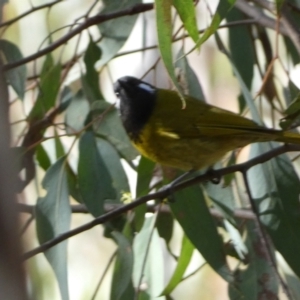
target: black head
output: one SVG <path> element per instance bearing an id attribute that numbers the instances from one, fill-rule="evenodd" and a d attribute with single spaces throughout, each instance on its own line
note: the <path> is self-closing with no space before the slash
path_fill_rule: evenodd
<path id="1" fill-rule="evenodd" d="M 149 119 L 152 113 L 155 106 L 156 96 L 156 88 L 151 85 L 136 78 L 128 76 L 126 76 L 117 80 L 117 81 L 114 85 L 114 91 L 120 100 L 120 108 L 121 118 L 124 126 L 127 132 L 131 138 L 135 141 L 139 139 L 139 135 L 141 131 Z"/>

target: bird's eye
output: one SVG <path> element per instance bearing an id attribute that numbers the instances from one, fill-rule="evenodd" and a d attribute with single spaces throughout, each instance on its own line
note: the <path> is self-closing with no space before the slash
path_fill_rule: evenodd
<path id="1" fill-rule="evenodd" d="M 120 96 L 119 92 L 115 92 L 116 97 L 119 98 Z"/>

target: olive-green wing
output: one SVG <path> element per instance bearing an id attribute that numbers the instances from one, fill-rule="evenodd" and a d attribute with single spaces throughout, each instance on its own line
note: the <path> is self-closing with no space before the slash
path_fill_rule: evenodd
<path id="1" fill-rule="evenodd" d="M 265 128 L 260 126 L 253 121 L 226 110 L 210 105 L 190 97 L 186 97 L 186 108 L 182 110 L 182 104 L 181 100 L 176 92 L 172 92 L 165 90 L 160 90 L 156 108 L 155 111 L 155 120 L 158 125 L 161 132 L 165 131 L 171 133 L 177 134 L 181 137 L 190 138 L 196 138 L 200 136 L 213 136 L 238 135 L 249 132 L 266 134 L 275 133 L 275 130 Z"/>

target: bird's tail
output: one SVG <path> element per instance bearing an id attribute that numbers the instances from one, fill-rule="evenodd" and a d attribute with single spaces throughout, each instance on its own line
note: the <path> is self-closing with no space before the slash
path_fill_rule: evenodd
<path id="1" fill-rule="evenodd" d="M 281 131 L 278 137 L 277 141 L 285 143 L 300 144 L 300 134 L 286 131 Z"/>

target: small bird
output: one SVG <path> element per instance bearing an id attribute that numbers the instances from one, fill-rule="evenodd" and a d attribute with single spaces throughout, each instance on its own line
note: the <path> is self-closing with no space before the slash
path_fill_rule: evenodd
<path id="1" fill-rule="evenodd" d="M 196 170 L 211 166 L 218 161 L 229 151 L 257 142 L 277 141 L 285 143 L 293 143 L 300 144 L 300 135 L 296 133 L 271 129 L 259 125 L 251 120 L 229 111 L 207 104 L 192 97 L 185 95 L 186 108 L 182 109 L 182 102 L 177 92 L 164 89 L 158 89 L 153 86 L 134 77 L 126 76 L 117 80 L 113 88 L 120 101 L 120 112 L 122 123 L 131 141 L 140 153 L 154 162 L 180 169 L 185 171 Z"/>

